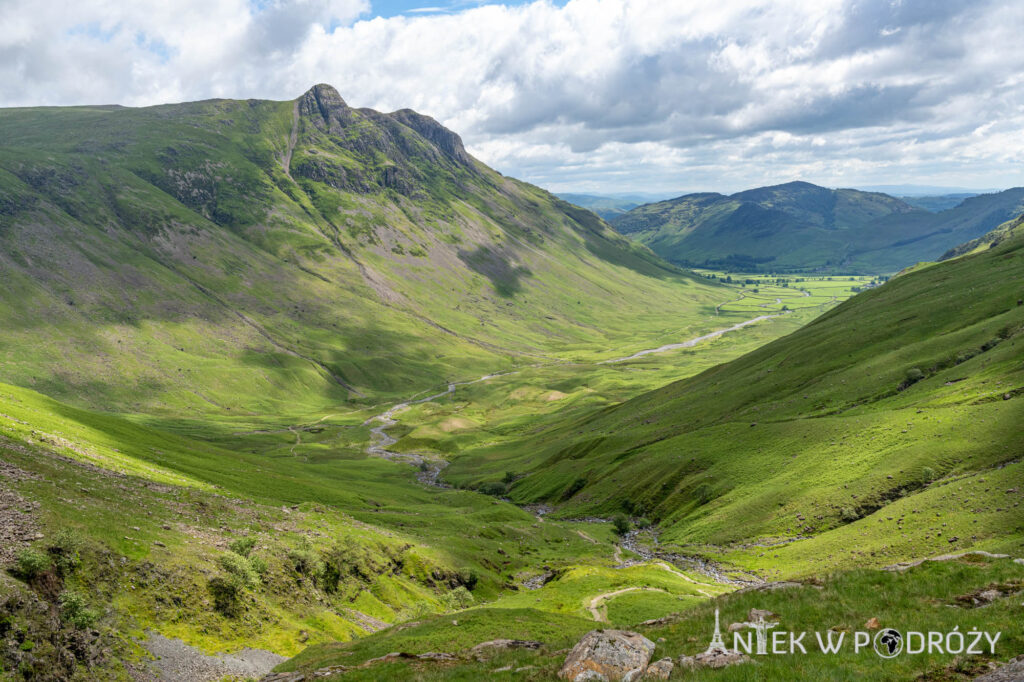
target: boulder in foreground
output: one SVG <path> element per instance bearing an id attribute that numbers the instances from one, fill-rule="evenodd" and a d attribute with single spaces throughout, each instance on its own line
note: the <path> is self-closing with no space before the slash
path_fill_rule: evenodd
<path id="1" fill-rule="evenodd" d="M 595 630 L 587 633 L 569 653 L 559 673 L 559 677 L 573 682 L 633 682 L 639 680 L 645 671 L 655 647 L 654 643 L 638 633 L 618 630 Z"/>

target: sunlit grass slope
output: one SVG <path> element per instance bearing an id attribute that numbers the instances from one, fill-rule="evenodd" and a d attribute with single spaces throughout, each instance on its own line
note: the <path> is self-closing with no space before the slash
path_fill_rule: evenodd
<path id="1" fill-rule="evenodd" d="M 1017 237 L 984 252 L 901 276 L 877 289 L 861 293 L 792 334 L 692 378 L 536 432 L 520 440 L 466 452 L 450 467 L 449 480 L 475 484 L 516 472 L 509 494 L 516 501 L 554 503 L 557 516 L 630 514 L 647 516 L 661 527 L 661 542 L 758 569 L 766 575 L 808 574 L 831 567 L 889 564 L 904 559 L 971 547 L 1021 551 L 1024 528 L 1021 422 L 1024 390 L 1024 287 L 1024 241 Z"/>

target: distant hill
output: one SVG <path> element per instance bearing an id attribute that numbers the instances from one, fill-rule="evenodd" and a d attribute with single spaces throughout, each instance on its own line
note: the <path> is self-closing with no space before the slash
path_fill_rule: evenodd
<path id="1" fill-rule="evenodd" d="M 623 200 L 605 196 L 569 193 L 556 195 L 564 200 L 593 212 L 607 220 L 623 214 L 630 210 L 639 206 L 642 202 Z"/>
<path id="2" fill-rule="evenodd" d="M 558 193 L 555 195 L 566 201 L 586 209 L 590 210 L 606 220 L 611 219 L 643 204 L 662 200 L 666 195 L 638 194 L 624 194 L 602 195 L 579 193 Z"/>
<path id="3" fill-rule="evenodd" d="M 871 273 L 895 272 L 920 260 L 934 260 L 950 248 L 980 236 L 1024 210 L 1024 187 L 971 197 L 952 208 L 935 213 L 886 194 L 852 189 L 828 189 L 802 181 L 725 195 L 714 193 L 693 194 L 639 207 L 610 221 L 618 231 L 649 246 L 657 253 L 675 264 L 749 270 L 793 271 L 817 269 Z"/>
<path id="4" fill-rule="evenodd" d="M 947 210 L 956 207 L 965 200 L 978 195 L 977 193 L 955 193 L 950 194 L 915 196 L 901 196 L 899 198 L 912 206 L 933 212 L 937 212 Z"/>

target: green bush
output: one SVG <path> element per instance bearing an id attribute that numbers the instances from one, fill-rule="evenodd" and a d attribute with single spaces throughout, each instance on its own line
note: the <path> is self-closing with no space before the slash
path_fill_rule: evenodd
<path id="1" fill-rule="evenodd" d="M 250 556 L 248 559 L 253 570 L 262 578 L 268 572 L 268 566 L 266 562 L 262 557 L 256 556 Z"/>
<path id="2" fill-rule="evenodd" d="M 32 548 L 27 548 L 18 552 L 16 556 L 15 566 L 13 572 L 16 576 L 26 581 L 30 580 L 51 568 L 51 561 L 48 556 Z"/>
<path id="3" fill-rule="evenodd" d="M 233 553 L 222 555 L 219 559 L 220 566 L 234 579 L 235 579 L 240 587 L 254 587 L 260 583 L 260 577 L 247 558 Z"/>
<path id="4" fill-rule="evenodd" d="M 234 617 L 240 612 L 240 599 L 241 587 L 233 580 L 222 576 L 218 576 L 211 579 L 208 584 L 208 589 L 214 601 L 214 608 L 222 614 L 228 617 Z"/>
<path id="5" fill-rule="evenodd" d="M 463 586 L 464 586 L 471 591 L 475 588 L 479 580 L 478 574 L 472 570 L 462 570 L 459 575 L 459 579 Z"/>
<path id="6" fill-rule="evenodd" d="M 73 531 L 69 529 L 61 529 L 55 536 L 47 548 L 54 564 L 62 575 L 67 575 L 73 572 L 81 564 L 80 552 L 82 544 L 81 538 Z"/>
<path id="7" fill-rule="evenodd" d="M 921 369 L 915 367 L 906 371 L 905 380 L 906 385 L 910 385 L 924 379 L 925 375 Z"/>
<path id="8" fill-rule="evenodd" d="M 229 549 L 236 554 L 247 558 L 256 544 L 256 539 L 253 537 L 242 537 L 232 541 L 229 546 Z"/>
<path id="9" fill-rule="evenodd" d="M 618 514 L 613 517 L 612 522 L 615 532 L 620 535 L 626 534 L 630 529 L 630 523 L 627 517 L 623 514 Z"/>
<path id="10" fill-rule="evenodd" d="M 441 598 L 441 602 L 444 607 L 449 610 L 464 609 L 472 605 L 474 601 L 473 595 L 464 586 L 460 586 L 446 594 Z"/>
<path id="11" fill-rule="evenodd" d="M 936 479 L 936 474 L 934 470 L 930 467 L 923 467 L 922 472 L 922 478 L 924 482 L 929 483 Z"/>
<path id="12" fill-rule="evenodd" d="M 644 517 L 640 517 L 636 519 L 635 524 L 636 528 L 641 529 L 648 529 L 651 525 L 651 521 Z"/>
<path id="13" fill-rule="evenodd" d="M 486 495 L 497 496 L 504 496 L 507 491 L 505 484 L 498 482 L 489 482 L 481 485 L 479 489 L 479 492 Z"/>
<path id="14" fill-rule="evenodd" d="M 854 522 L 860 518 L 857 512 L 853 508 L 849 507 L 843 507 L 840 511 L 840 516 L 841 520 L 847 523 Z"/>
<path id="15" fill-rule="evenodd" d="M 310 549 L 302 548 L 292 550 L 288 553 L 288 557 L 295 571 L 300 574 L 305 576 L 314 578 L 322 572 L 322 562 L 315 552 Z"/>
<path id="16" fill-rule="evenodd" d="M 956 364 L 961 364 L 965 362 L 978 355 L 979 351 L 975 349 L 967 349 L 959 352 L 956 357 Z"/>
<path id="17" fill-rule="evenodd" d="M 61 616 L 63 620 L 78 629 L 86 629 L 92 626 L 96 621 L 98 617 L 95 611 L 87 608 L 87 603 L 85 597 L 81 594 L 70 590 L 63 592 L 60 596 L 60 600 Z"/>

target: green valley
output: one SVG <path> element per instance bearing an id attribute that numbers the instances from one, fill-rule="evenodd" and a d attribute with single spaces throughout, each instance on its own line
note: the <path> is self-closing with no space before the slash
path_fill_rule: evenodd
<path id="1" fill-rule="evenodd" d="M 1024 580 L 1024 477 L 1020 433 L 1024 388 L 1024 241 L 1019 190 L 975 197 L 935 214 L 883 195 L 796 184 L 732 195 L 698 195 L 636 208 L 615 219 L 622 236 L 595 214 L 491 169 L 468 153 L 459 136 L 425 115 L 351 108 L 332 87 L 319 84 L 294 101 L 214 100 L 157 107 L 0 108 L 0 680 L 555 680 L 569 650 L 588 632 L 624 628 L 648 636 L 659 658 L 690 657 L 705 649 L 716 610 L 739 630 L 751 609 L 769 609 L 790 627 L 850 632 L 877 618 L 894 627 L 999 629 L 999 651 L 969 659 L 943 652 L 886 663 L 882 659 L 774 658 L 718 670 L 674 668 L 671 679 L 966 679 L 1019 653 L 1024 641 L 1018 605 Z"/>

